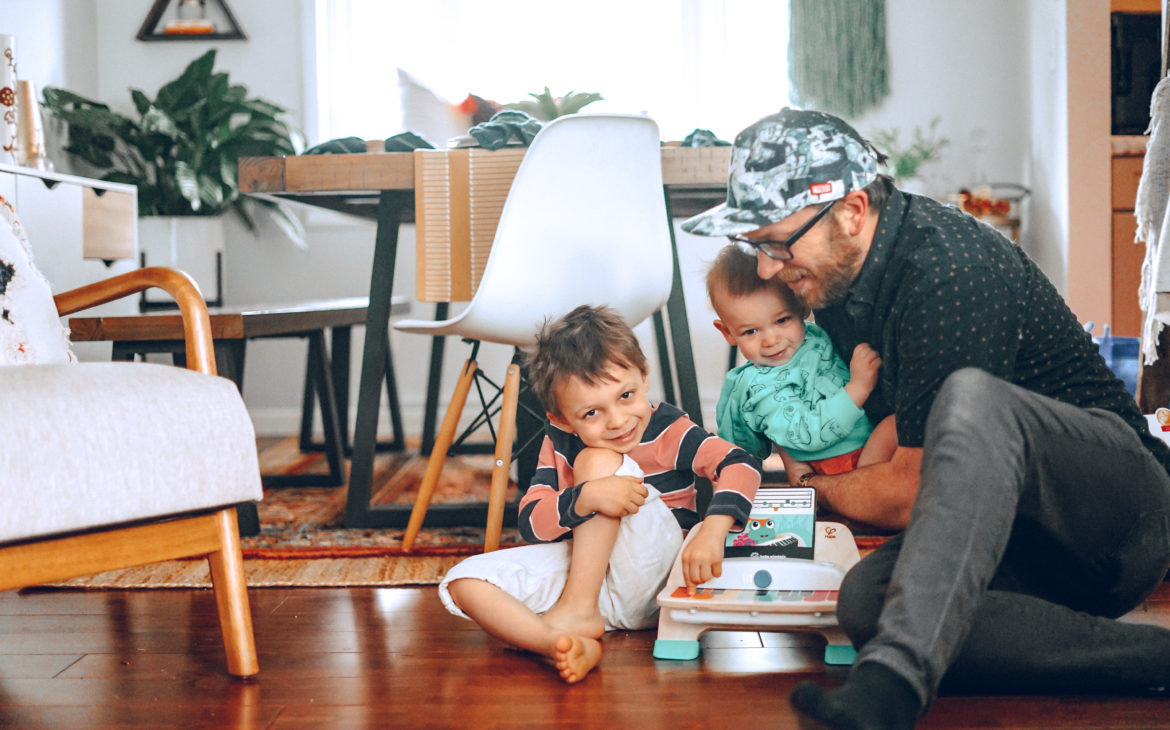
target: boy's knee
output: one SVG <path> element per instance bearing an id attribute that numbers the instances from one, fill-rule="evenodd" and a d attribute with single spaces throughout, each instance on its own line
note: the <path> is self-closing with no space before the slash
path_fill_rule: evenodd
<path id="1" fill-rule="evenodd" d="M 616 472 L 623 462 L 623 455 L 612 450 L 593 447 L 588 447 L 579 452 L 573 463 L 574 478 L 577 483 L 607 476 L 611 476 Z"/>

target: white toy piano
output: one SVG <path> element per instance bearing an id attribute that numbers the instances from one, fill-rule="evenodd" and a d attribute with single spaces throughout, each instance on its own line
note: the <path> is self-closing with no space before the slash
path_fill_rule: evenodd
<path id="1" fill-rule="evenodd" d="M 861 559 L 851 531 L 845 525 L 834 522 L 814 522 L 815 537 L 811 559 L 778 555 L 761 555 L 746 557 L 725 557 L 721 576 L 702 585 L 694 596 L 688 596 L 682 576 L 680 555 L 676 560 L 666 585 L 657 597 L 660 613 L 658 633 L 652 656 L 659 659 L 688 660 L 698 658 L 700 651 L 699 637 L 708 630 L 787 631 L 817 632 L 828 640 L 824 656 L 826 664 L 851 664 L 856 653 L 836 621 L 837 591 L 846 572 Z"/>

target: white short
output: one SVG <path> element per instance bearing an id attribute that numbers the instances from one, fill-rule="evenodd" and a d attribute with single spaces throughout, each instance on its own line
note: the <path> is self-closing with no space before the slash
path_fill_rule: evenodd
<path id="1" fill-rule="evenodd" d="M 659 615 L 655 597 L 664 585 L 683 541 L 683 531 L 655 488 L 647 486 L 650 495 L 636 514 L 622 518 L 617 538 L 599 597 L 599 608 L 607 629 L 639 630 L 655 626 Z M 452 614 L 469 618 L 451 599 L 448 587 L 453 580 L 467 578 L 485 580 L 518 599 L 538 615 L 546 613 L 560 597 L 567 579 L 572 543 L 566 541 L 526 545 L 473 556 L 459 563 L 447 573 L 439 587 L 441 601 Z"/>

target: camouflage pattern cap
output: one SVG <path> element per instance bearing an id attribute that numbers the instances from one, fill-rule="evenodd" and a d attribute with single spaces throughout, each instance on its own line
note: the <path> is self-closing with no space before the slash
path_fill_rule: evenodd
<path id="1" fill-rule="evenodd" d="M 746 233 L 777 222 L 807 206 L 839 199 L 854 190 L 864 188 L 878 176 L 878 156 L 873 147 L 845 122 L 829 114 L 785 108 L 781 112 L 761 119 L 741 132 L 735 139 L 730 166 L 727 202 L 682 222 L 682 230 L 699 235 L 718 236 Z"/>

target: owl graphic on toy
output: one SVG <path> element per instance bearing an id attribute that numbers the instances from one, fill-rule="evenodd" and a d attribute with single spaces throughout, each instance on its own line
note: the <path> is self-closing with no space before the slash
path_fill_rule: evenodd
<path id="1" fill-rule="evenodd" d="M 761 487 L 756 494 L 749 520 L 742 532 L 728 534 L 721 576 L 698 586 L 694 595 L 687 594 L 680 561 L 677 557 L 665 586 L 656 597 L 661 612 L 653 656 L 658 659 L 689 660 L 700 656 L 700 636 L 708 630 L 793 631 L 821 633 L 827 640 L 824 656 L 826 664 L 851 664 L 856 653 L 836 620 L 837 591 L 846 572 L 861 559 L 851 530 L 840 522 L 815 522 L 815 490 L 808 488 Z"/>

